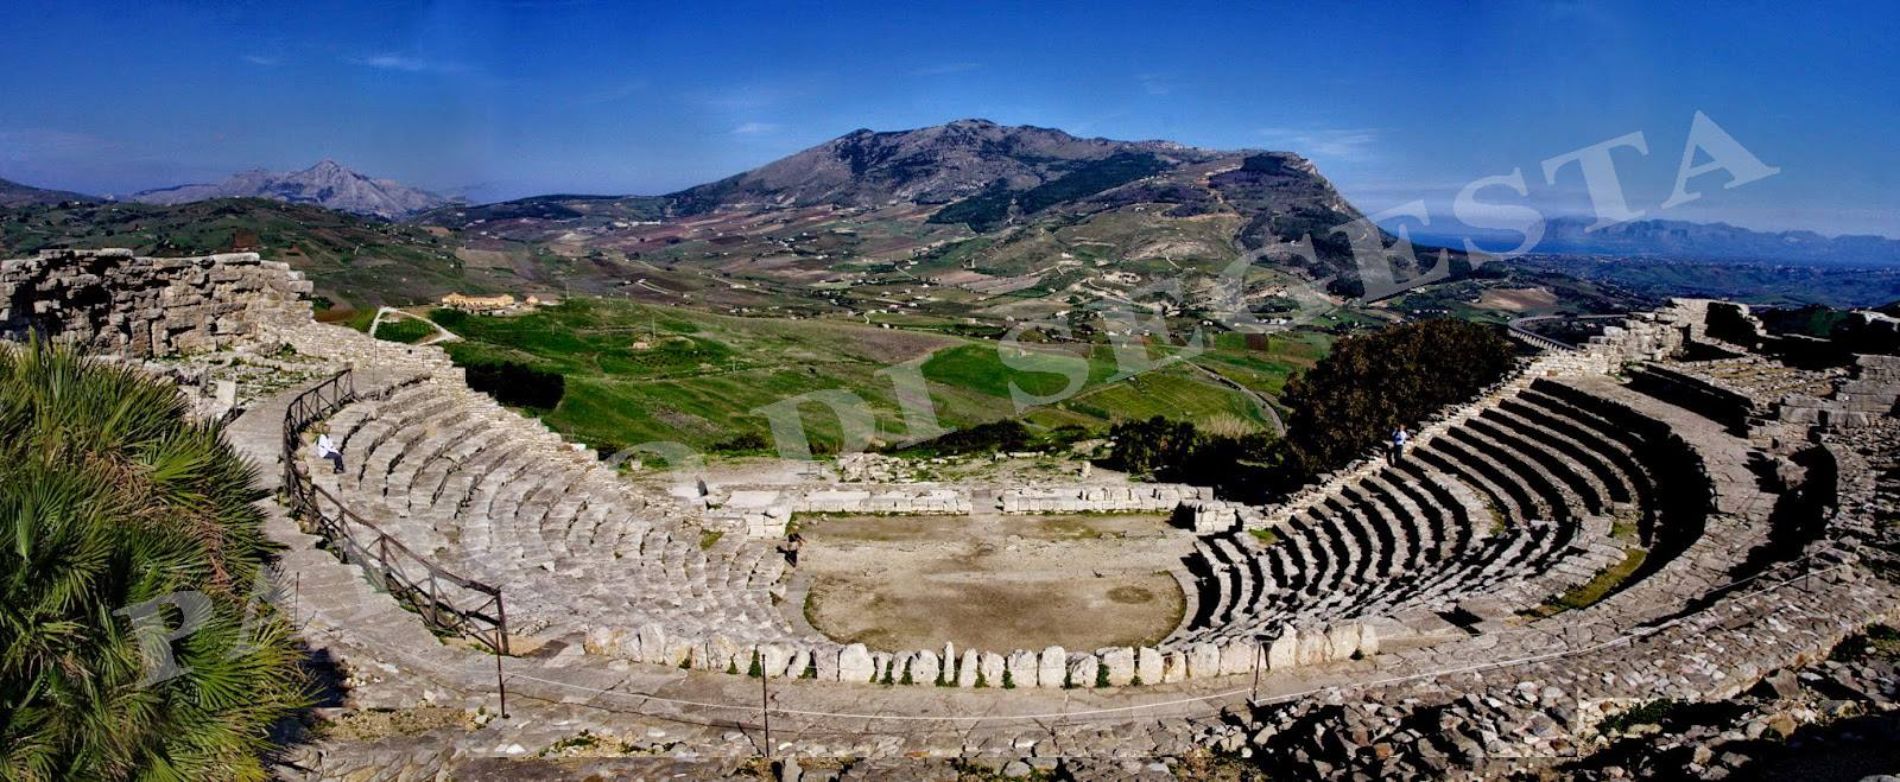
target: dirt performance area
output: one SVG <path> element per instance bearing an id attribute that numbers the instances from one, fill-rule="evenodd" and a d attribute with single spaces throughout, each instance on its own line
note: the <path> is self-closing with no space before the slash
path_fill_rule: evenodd
<path id="1" fill-rule="evenodd" d="M 799 519 L 804 543 L 798 567 L 812 584 L 803 609 L 812 626 L 833 639 L 887 651 L 935 649 L 950 641 L 959 648 L 1001 652 L 1057 646 L 1079 650 L 1153 644 L 1174 630 L 1183 617 L 1184 595 L 1170 572 L 1193 547 L 1193 534 L 1169 526 L 1164 515 L 1111 515 L 1012 516 L 980 514 L 963 516 L 814 517 Z"/>

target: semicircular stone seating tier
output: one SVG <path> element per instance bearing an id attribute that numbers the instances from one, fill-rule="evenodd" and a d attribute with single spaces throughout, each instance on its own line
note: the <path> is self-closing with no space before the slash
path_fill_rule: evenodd
<path id="1" fill-rule="evenodd" d="M 1706 497 L 1683 472 L 1683 447 L 1669 442 L 1669 425 L 1626 407 L 1599 403 L 1591 394 L 1564 383 L 1541 380 L 1516 384 L 1420 436 L 1398 464 L 1384 464 L 1331 488 L 1271 527 L 1270 544 L 1245 533 L 1203 537 L 1189 561 L 1195 615 L 1168 639 L 1170 643 L 1219 642 L 1234 638 L 1275 638 L 1286 628 L 1323 627 L 1364 620 L 1379 629 L 1387 645 L 1413 640 L 1463 636 L 1462 624 L 1515 616 L 1586 583 L 1625 558 L 1629 545 L 1654 543 L 1674 525 L 1694 527 L 1695 518 L 1673 519 L 1653 499 L 1663 477 L 1691 482 L 1671 490 Z"/>
<path id="2" fill-rule="evenodd" d="M 775 675 L 810 675 L 846 681 L 889 680 L 901 669 L 923 682 L 1017 681 L 1092 682 L 1098 664 L 1113 684 L 1245 673 L 1252 666 L 1304 665 L 1467 637 L 1481 621 L 1510 618 L 1594 579 L 1641 542 L 1652 555 L 1626 588 L 1659 573 L 1696 572 L 1666 561 L 1692 544 L 1707 547 L 1698 518 L 1707 502 L 1680 509 L 1658 500 L 1660 487 L 1707 500 L 1711 482 L 1694 468 L 1703 458 L 1671 434 L 1675 409 L 1636 398 L 1614 383 L 1523 379 L 1425 429 L 1403 461 L 1362 471 L 1299 502 L 1242 513 L 1249 526 L 1271 517 L 1273 543 L 1231 531 L 1199 537 L 1181 580 L 1190 609 L 1179 628 L 1155 648 L 997 653 L 919 651 L 893 655 L 841 645 L 791 621 L 774 600 L 787 566 L 770 543 L 736 535 L 702 538 L 702 509 L 669 496 L 643 494 L 593 457 L 542 426 L 449 379 L 400 382 L 337 412 L 326 425 L 346 453 L 347 472 L 335 476 L 306 449 L 313 477 L 393 537 L 452 571 L 500 586 L 507 596 L 511 633 L 579 643 L 592 652 L 656 663 L 745 671 L 755 659 Z"/>
<path id="3" fill-rule="evenodd" d="M 329 419 L 329 431 L 346 455 L 347 472 L 339 475 L 307 453 L 316 480 L 389 534 L 448 569 L 504 588 L 512 634 L 560 637 L 608 625 L 645 636 L 657 646 L 720 635 L 739 649 L 766 643 L 823 641 L 797 633 L 771 602 L 786 563 L 767 546 L 743 545 L 730 535 L 704 548 L 698 529 L 681 523 L 691 511 L 671 497 L 642 495 L 594 458 L 538 423 L 507 410 L 454 382 L 423 381 L 401 385 L 381 398 L 351 404 Z"/>

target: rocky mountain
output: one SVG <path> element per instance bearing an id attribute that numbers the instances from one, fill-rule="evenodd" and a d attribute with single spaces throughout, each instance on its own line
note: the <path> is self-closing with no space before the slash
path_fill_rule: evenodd
<path id="1" fill-rule="evenodd" d="M 1036 235 L 1055 235 L 1056 245 L 1096 242 L 1079 253 L 1093 256 L 1106 251 L 1089 231 L 1097 227 L 1117 236 L 1114 251 L 1130 261 L 1224 263 L 1240 252 L 1311 236 L 1321 256 L 1317 277 L 1354 277 L 1348 238 L 1332 231 L 1362 217 L 1307 160 L 1291 152 L 1205 150 L 1166 141 L 1127 141 L 1077 137 L 1060 130 L 969 119 L 899 132 L 858 130 L 735 176 L 663 196 L 541 196 L 485 206 L 444 208 L 419 218 L 428 223 L 519 241 L 557 241 L 583 244 L 597 250 L 679 257 L 696 262 L 750 257 L 772 267 L 772 273 L 809 275 L 815 267 L 858 259 L 894 260 L 979 236 L 995 238 L 985 256 L 995 272 L 1035 265 Z M 814 238 L 810 229 L 822 227 L 828 238 Z"/>
<path id="2" fill-rule="evenodd" d="M 73 192 L 43 189 L 21 184 L 0 178 L 0 208 L 14 208 L 30 205 L 53 204 L 68 202 L 95 202 L 101 200 L 95 197 Z"/>
<path id="3" fill-rule="evenodd" d="M 171 205 L 221 198 L 256 197 L 293 203 L 317 205 L 334 210 L 389 219 L 400 219 L 449 204 L 443 197 L 387 179 L 375 179 L 353 171 L 331 160 L 324 160 L 303 171 L 281 173 L 258 170 L 242 172 L 216 184 L 192 184 L 135 193 L 129 200 L 152 204 Z"/>
<path id="4" fill-rule="evenodd" d="M 786 206 L 830 205 L 872 207 L 899 203 L 943 204 L 994 189 L 1018 191 L 1037 187 L 1087 164 L 1122 155 L 1146 155 L 1178 162 L 1209 160 L 1219 154 L 1164 142 L 1132 142 L 1076 137 L 1059 130 L 1029 126 L 1003 126 L 987 120 L 969 119 L 913 130 L 883 132 L 861 129 L 750 171 L 671 195 L 682 210 L 691 213 L 723 206 L 755 205 Z"/>
<path id="5" fill-rule="evenodd" d="M 1741 261 L 1830 265 L 1900 265 L 1900 241 L 1872 235 L 1846 235 L 1832 238 L 1810 231 L 1760 232 L 1721 223 L 1698 223 L 1664 220 L 1638 220 L 1586 231 L 1592 220 L 1586 218 L 1558 218 L 1547 221 L 1546 232 L 1536 249 L 1540 253 L 1643 256 L 1676 260 Z"/>

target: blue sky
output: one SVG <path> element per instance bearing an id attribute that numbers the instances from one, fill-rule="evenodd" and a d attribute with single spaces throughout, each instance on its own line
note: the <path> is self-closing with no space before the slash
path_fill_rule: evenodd
<path id="1" fill-rule="evenodd" d="M 902 129 L 973 116 L 1115 138 L 1165 138 L 1205 147 L 1290 149 L 1310 157 L 1369 213 L 1421 198 L 1440 216 L 1464 182 L 1521 168 L 1532 187 L 1526 202 L 1553 216 L 1587 206 L 1575 166 L 1545 185 L 1540 161 L 1634 131 L 1644 132 L 1650 154 L 1617 154 L 1630 204 L 1657 218 L 1728 221 L 1754 228 L 1900 234 L 1900 99 L 1895 6 L 1734 2 L 1679 10 L 1662 3 L 1534 2 L 1220 4 L 1184 9 L 1151 2 L 1042 3 L 1033 12 L 1003 4 L 781 3 L 707 5 L 570 2 L 298 3 L 6 2 L 7 33 L 0 49 L 0 178 L 106 194 L 215 178 L 245 168 L 297 169 L 328 156 L 364 172 L 485 200 L 548 192 L 661 193 L 735 173 L 857 128 Z M 1696 180 L 1703 199 L 1663 212 L 1693 115 L 1699 109 L 1780 174 L 1727 191 L 1719 172 Z"/>

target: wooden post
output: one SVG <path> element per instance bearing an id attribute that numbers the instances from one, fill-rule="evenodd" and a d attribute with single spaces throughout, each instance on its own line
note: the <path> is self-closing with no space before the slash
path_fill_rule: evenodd
<path id="1" fill-rule="evenodd" d="M 1250 704 L 1258 702 L 1259 698 L 1258 692 L 1260 679 L 1261 667 L 1261 661 L 1264 653 L 1260 644 L 1256 640 L 1255 647 L 1255 654 L 1253 658 L 1252 681 L 1252 690 L 1250 698 Z"/>
<path id="2" fill-rule="evenodd" d="M 773 746 L 771 736 L 769 710 L 769 672 L 765 669 L 761 655 L 761 711 L 764 735 L 764 745 L 765 757 L 769 762 L 772 758 L 773 752 Z"/>
<path id="3" fill-rule="evenodd" d="M 501 649 L 497 647 L 494 651 L 498 691 L 500 703 L 500 715 L 503 720 L 509 718 L 507 707 L 505 682 Z"/>
<path id="4" fill-rule="evenodd" d="M 505 606 L 501 594 L 497 591 L 495 597 L 497 612 L 496 641 L 494 648 L 496 661 L 497 685 L 500 701 L 501 717 L 505 719 L 509 717 L 507 707 L 505 681 L 503 677 L 502 666 L 502 658 L 507 645 Z"/>

